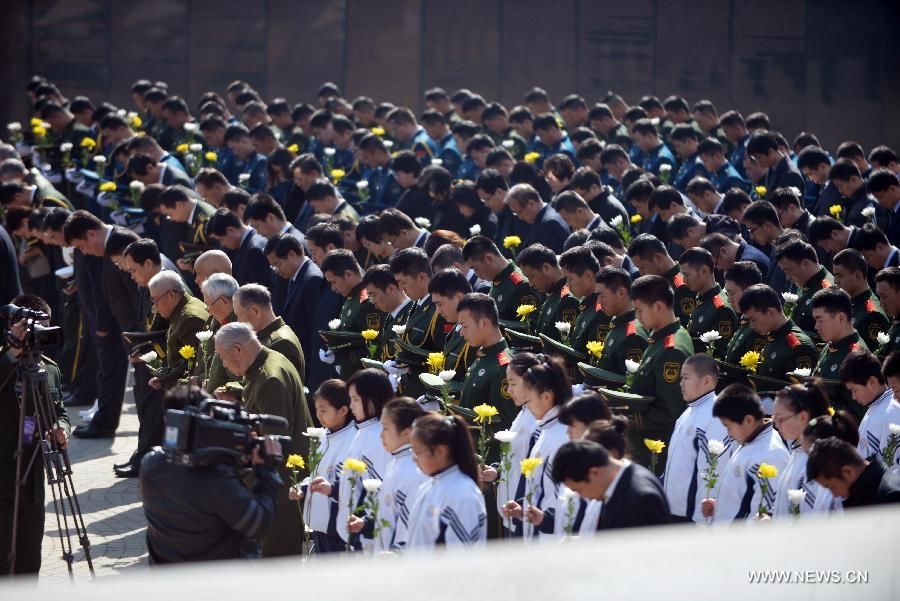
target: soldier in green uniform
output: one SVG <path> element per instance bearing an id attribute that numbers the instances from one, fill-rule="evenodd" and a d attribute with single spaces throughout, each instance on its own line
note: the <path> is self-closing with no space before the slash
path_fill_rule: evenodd
<path id="1" fill-rule="evenodd" d="M 815 337 L 815 325 L 812 315 L 812 296 L 821 289 L 832 286 L 835 278 L 820 264 L 815 250 L 810 244 L 798 239 L 777 247 L 773 256 L 789 280 L 799 288 L 799 296 L 791 317 L 796 324 L 811 337 Z"/>
<path id="2" fill-rule="evenodd" d="M 80 164 L 80 154 L 86 150 L 81 144 L 85 138 L 91 138 L 91 131 L 82 124 L 65 108 L 55 102 L 47 102 L 41 109 L 41 118 L 51 126 L 51 135 L 52 145 L 43 152 L 46 160 L 57 173 L 62 173 L 72 164 Z M 64 144 L 72 144 L 71 148 L 67 153 L 60 148 Z M 71 194 L 75 189 L 66 181 L 67 187 L 73 188 L 66 191 Z M 68 164 L 63 163 L 68 156 Z"/>
<path id="3" fill-rule="evenodd" d="M 471 348 L 478 348 L 475 359 L 468 369 L 463 385 L 460 401 L 461 406 L 470 410 L 481 404 L 488 404 L 497 408 L 499 414 L 493 422 L 496 430 L 508 429 L 519 410 L 513 402 L 510 394 L 506 371 L 512 355 L 499 329 L 499 318 L 495 301 L 490 296 L 479 293 L 472 293 L 464 296 L 457 305 L 457 312 L 462 335 Z"/>
<path id="4" fill-rule="evenodd" d="M 703 349 L 696 343 L 704 333 L 716 330 L 721 337 L 713 343 L 713 356 L 720 359 L 724 357 L 728 341 L 734 334 L 737 328 L 737 315 L 728 302 L 728 298 L 716 281 L 714 275 L 714 258 L 708 250 L 699 247 L 686 250 L 679 259 L 686 286 L 696 294 L 696 303 L 687 328 L 698 349 Z"/>
<path id="5" fill-rule="evenodd" d="M 658 275 L 663 277 L 668 281 L 674 292 L 675 297 L 673 306 L 676 315 L 684 326 L 687 326 L 696 303 L 695 293 L 687 287 L 678 265 L 669 255 L 663 242 L 651 234 L 640 234 L 631 241 L 628 248 L 628 255 L 638 269 L 641 275 Z"/>
<path id="6" fill-rule="evenodd" d="M 437 312 L 443 320 L 444 345 L 442 351 L 445 357 L 444 370 L 453 370 L 456 374 L 454 380 L 460 383 L 464 381 L 469 367 L 475 359 L 476 352 L 462 335 L 457 308 L 459 303 L 464 296 L 472 292 L 471 285 L 465 275 L 453 268 L 436 273 L 429 283 L 428 289 Z"/>
<path id="7" fill-rule="evenodd" d="M 900 268 L 894 267 L 888 267 L 876 273 L 876 293 L 886 314 L 891 318 L 890 329 L 886 332 L 887 336 L 886 341 L 879 344 L 876 354 L 882 359 L 894 351 L 900 350 Z"/>
<path id="8" fill-rule="evenodd" d="M 214 247 L 218 245 L 206 236 L 206 228 L 208 221 L 216 211 L 215 207 L 199 199 L 188 189 L 178 184 L 167 188 L 159 197 L 160 209 L 161 213 L 169 218 L 169 222 L 173 225 L 173 248 L 167 248 L 163 247 L 163 251 L 172 258 L 176 259 L 176 263 L 183 272 L 190 273 L 193 269 L 193 261 L 196 257 L 197 251 L 186 253 L 180 244 L 184 243 L 204 247 Z"/>
<path id="9" fill-rule="evenodd" d="M 631 148 L 633 142 L 624 123 L 617 121 L 611 109 L 605 104 L 597 104 L 588 112 L 588 125 L 592 131 L 596 134 L 599 140 L 608 144 L 617 144 L 627 151 Z"/>
<path id="10" fill-rule="evenodd" d="M 860 335 L 869 349 L 877 349 L 880 344 L 878 340 L 878 333 L 887 333 L 890 328 L 890 323 L 877 297 L 869 286 L 867 275 L 867 264 L 862 254 L 857 250 L 848 248 L 837 253 L 833 260 L 833 266 L 835 285 L 847 292 L 852 299 L 853 326 Z"/>
<path id="11" fill-rule="evenodd" d="M 740 300 L 740 309 L 750 325 L 756 332 L 767 336 L 767 342 L 761 353 L 759 364 L 749 369 L 760 376 L 787 381 L 787 374 L 799 369 L 812 370 L 817 360 L 816 348 L 809 336 L 802 331 L 792 320 L 784 315 L 781 296 L 773 289 L 766 284 L 756 284 L 744 290 Z"/>
<path id="12" fill-rule="evenodd" d="M 14 510 L 16 474 L 16 451 L 21 433 L 20 424 L 18 368 L 22 349 L 5 343 L 0 349 L 0 484 L 0 550 L 0 573 L 8 575 L 12 520 Z M 16 548 L 15 574 L 36 574 L 40 571 L 42 554 L 41 549 L 45 523 L 44 509 L 45 500 L 43 463 L 37 446 L 40 432 L 35 431 L 30 439 L 23 440 L 22 474 L 36 451 L 38 456 L 23 482 L 20 499 Z M 59 369 L 52 360 L 41 355 L 38 365 L 45 370 L 55 412 L 55 425 L 52 434 L 60 445 L 65 445 L 70 433 L 69 419 L 62 401 L 62 379 Z M 50 306 L 38 297 L 26 295 L 12 300 L 16 306 L 50 313 Z M 12 336 L 21 341 L 25 334 L 25 321 L 21 320 L 9 326 Z M 49 319 L 41 325 L 50 326 Z"/>
<path id="13" fill-rule="evenodd" d="M 239 379 L 225 369 L 220 357 L 215 353 L 213 336 L 221 326 L 237 320 L 232 297 L 238 289 L 238 282 L 228 273 L 214 273 L 205 279 L 200 286 L 204 302 L 210 316 L 203 330 L 198 333 L 199 352 L 195 370 L 193 375 L 199 378 L 203 388 L 212 394 L 219 388 Z"/>
<path id="14" fill-rule="evenodd" d="M 840 367 L 847 355 L 856 350 L 870 350 L 859 334 L 854 328 L 852 318 L 852 302 L 848 293 L 836 287 L 822 289 L 814 295 L 812 301 L 812 311 L 817 331 L 826 344 L 819 356 L 813 375 L 829 381 L 828 396 L 834 409 L 846 409 L 859 421 L 865 413 L 864 408 L 855 402 L 846 387 L 836 383 L 840 378 Z"/>
<path id="15" fill-rule="evenodd" d="M 362 280 L 363 276 L 362 271 L 352 251 L 345 249 L 336 249 L 327 254 L 320 267 L 324 276 L 335 293 L 346 299 L 340 311 L 340 324 L 337 330 L 357 332 L 368 330 L 380 331 L 385 314 L 378 310 L 369 297 Z M 324 361 L 334 363 L 339 376 L 348 378 L 361 367 L 350 352 L 346 351 L 324 353 Z"/>
<path id="16" fill-rule="evenodd" d="M 401 333 L 405 332 L 407 318 L 413 304 L 401 289 L 388 265 L 375 265 L 366 270 L 362 280 L 368 295 L 376 308 L 384 314 L 384 320 L 377 340 L 378 350 L 375 355 L 375 359 L 386 363 L 385 367 L 391 374 L 396 366 L 391 362 L 396 356 L 398 351 L 396 341 Z"/>
<path id="17" fill-rule="evenodd" d="M 285 323 L 283 319 L 275 314 L 269 289 L 259 284 L 245 284 L 238 289 L 234 295 L 234 310 L 238 320 L 251 325 L 256 333 L 260 343 L 271 350 L 281 353 L 294 367 L 302 379 L 306 371 L 304 353 L 299 339 L 293 329 Z"/>
<path id="18" fill-rule="evenodd" d="M 308 438 L 303 435 L 311 420 L 304 398 L 302 381 L 298 372 L 285 356 L 262 345 L 249 325 L 240 321 L 222 326 L 215 336 L 215 348 L 227 369 L 244 378 L 244 385 L 241 402 L 248 412 L 280 416 L 287 420 L 288 426 L 284 429 L 262 426 L 262 435 L 277 434 L 291 436 L 291 442 L 283 445 L 284 456 L 297 453 L 306 456 L 308 452 Z M 278 502 L 274 526 L 261 541 L 263 557 L 297 555 L 302 552 L 303 528 L 301 513 L 297 510 L 296 503 L 289 500 L 290 477 L 283 464 L 278 470 L 284 483 L 278 493 Z M 218 393 L 219 398 L 228 398 L 227 393 Z"/>
<path id="19" fill-rule="evenodd" d="M 739 320 L 737 329 L 732 337 L 728 339 L 724 357 L 725 362 L 734 365 L 738 365 L 741 358 L 750 350 L 761 354 L 768 341 L 766 335 L 758 333 L 750 325 L 744 314 L 738 313 Z M 739 261 L 732 264 L 725 272 L 725 289 L 732 308 L 736 311 L 740 311 L 740 301 L 744 291 L 751 286 L 762 283 L 762 275 L 758 267 L 752 261 Z"/>
<path id="20" fill-rule="evenodd" d="M 530 284 L 515 264 L 503 257 L 496 245 L 488 237 L 476 236 L 469 239 L 463 249 L 463 258 L 478 277 L 492 283 L 490 294 L 497 306 L 500 320 L 518 320 L 517 308 L 524 305 L 539 307 L 543 298 Z M 538 317 L 532 313 L 531 319 Z"/>
<path id="21" fill-rule="evenodd" d="M 649 335 L 644 326 L 636 320 L 636 312 L 630 296 L 631 278 L 627 271 L 619 267 L 608 266 L 601 269 L 596 278 L 598 295 L 599 300 L 602 304 L 604 312 L 611 316 L 610 327 L 603 341 L 603 347 L 601 355 L 596 363 L 597 367 L 619 374 L 627 374 L 626 360 L 640 363 L 648 343 Z"/>
<path id="22" fill-rule="evenodd" d="M 601 269 L 600 263 L 588 247 L 582 246 L 569 249 L 560 256 L 559 261 L 563 273 L 572 294 L 579 299 L 578 313 L 569 338 L 569 346 L 580 353 L 587 353 L 587 343 L 594 341 L 603 342 L 610 327 L 610 318 L 617 313 L 608 313 L 601 300 L 596 278 Z M 630 278 L 624 293 L 627 298 Z"/>
<path id="23" fill-rule="evenodd" d="M 651 331 L 646 349 L 633 379 L 631 393 L 654 398 L 652 404 L 645 409 L 634 412 L 628 432 L 632 457 L 637 463 L 650 467 L 650 453 L 644 443 L 645 439 L 668 441 L 672 434 L 676 419 L 681 415 L 685 405 L 679 385 L 681 366 L 688 357 L 694 354 L 693 342 L 674 312 L 675 293 L 667 279 L 658 275 L 640 276 L 632 285 L 630 295 L 636 310 L 636 315 L 641 324 Z M 666 460 L 665 450 L 658 458 L 657 467 L 662 470 Z"/>
<path id="24" fill-rule="evenodd" d="M 161 271 L 150 280 L 148 284 L 151 299 L 160 315 L 169 320 L 170 324 L 167 332 L 166 351 L 166 365 L 150 380 L 149 385 L 155 389 L 169 389 L 176 385 L 180 379 L 191 372 L 190 366 L 198 360 L 198 341 L 196 334 L 205 329 L 209 316 L 205 304 L 200 300 L 188 294 L 184 280 L 177 274 L 170 271 Z"/>
<path id="25" fill-rule="evenodd" d="M 557 256 L 552 250 L 540 244 L 535 244 L 521 251 L 518 260 L 523 272 L 532 286 L 546 298 L 539 310 L 539 314 L 531 334 L 536 335 L 543 334 L 554 340 L 563 341 L 563 331 L 558 328 L 558 324 L 568 324 L 570 334 L 579 313 L 579 300 L 572 293 L 565 276 L 560 268 Z M 569 339 L 567 334 L 565 340 Z"/>

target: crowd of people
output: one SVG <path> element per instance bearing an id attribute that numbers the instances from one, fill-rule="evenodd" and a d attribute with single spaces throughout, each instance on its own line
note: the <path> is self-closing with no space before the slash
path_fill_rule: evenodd
<path id="1" fill-rule="evenodd" d="M 189 102 L 161 82 L 135 81 L 128 108 L 64 93 L 37 75 L 29 81 L 30 122 L 9 124 L 0 151 L 0 303 L 43 308 L 66 335 L 44 362 L 58 367 L 60 407 L 86 407 L 74 438 L 114 438 L 131 369 L 140 428 L 134 455 L 112 475 L 163 485 L 165 411 L 209 398 L 235 401 L 249 412 L 283 417 L 287 428 L 266 427 L 261 434 L 286 434 L 283 463 L 217 490 L 212 519 L 167 521 L 146 502 L 148 551 L 156 564 L 194 559 L 341 552 L 410 552 L 501 538 L 529 540 L 591 535 L 605 529 L 676 523 L 713 524 L 800 519 L 900 499 L 900 264 L 900 161 L 893 149 L 845 141 L 832 154 L 811 131 L 786 139 L 764 113 L 718 112 L 712 102 L 645 96 L 632 106 L 614 92 L 594 104 L 573 93 L 554 105 L 546 91 L 533 87 L 512 110 L 469 90 L 428 89 L 422 113 L 362 96 L 348 101 L 333 82 L 320 86 L 315 104 L 264 98 L 244 80 Z M 15 395 L 15 344 L 0 361 L 7 405 Z M 16 429 L 4 420 L 2 450 L 15 449 Z"/>

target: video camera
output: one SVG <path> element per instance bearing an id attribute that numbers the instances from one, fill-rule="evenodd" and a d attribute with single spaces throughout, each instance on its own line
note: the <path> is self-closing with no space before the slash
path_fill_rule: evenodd
<path id="1" fill-rule="evenodd" d="M 56 326 L 44 326 L 37 322 L 49 320 L 50 316 L 41 311 L 20 307 L 12 304 L 0 307 L 0 317 L 5 319 L 7 332 L 6 339 L 13 346 L 20 347 L 27 353 L 38 353 L 42 350 L 61 347 L 63 343 L 63 333 L 61 328 Z M 22 340 L 13 337 L 9 331 L 10 327 L 23 319 L 27 320 L 26 330 Z"/>
<path id="2" fill-rule="evenodd" d="M 241 409 L 237 402 L 209 399 L 200 403 L 199 407 L 189 405 L 182 410 L 168 410 L 166 414 L 166 428 L 163 446 L 169 462 L 190 467 L 202 467 L 226 461 L 232 461 L 240 465 L 249 465 L 249 458 L 254 448 L 258 447 L 263 452 L 260 426 L 288 429 L 288 421 L 283 417 L 264 414 L 251 414 Z M 282 460 L 281 456 L 264 456 L 269 464 L 279 465 Z M 292 442 L 290 436 L 273 436 L 281 444 Z"/>

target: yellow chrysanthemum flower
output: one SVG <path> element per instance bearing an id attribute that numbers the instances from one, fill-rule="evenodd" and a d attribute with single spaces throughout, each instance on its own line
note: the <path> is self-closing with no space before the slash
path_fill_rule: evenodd
<path id="1" fill-rule="evenodd" d="M 385 135 L 386 131 L 385 133 L 385 129 L 379 126 L 376 126 L 371 128 L 371 132 L 377 136 L 381 137 Z"/>
<path id="2" fill-rule="evenodd" d="M 33 127 L 42 126 L 43 122 L 40 118 L 35 117 L 30 119 L 30 124 Z"/>
<path id="3" fill-rule="evenodd" d="M 778 473 L 778 470 L 776 466 L 769 464 L 763 463 L 759 466 L 757 474 L 760 478 L 764 478 L 769 479 L 777 477 Z"/>
<path id="4" fill-rule="evenodd" d="M 491 405 L 486 404 L 482 404 L 472 408 L 478 417 L 473 418 L 476 423 L 482 423 L 486 421 L 490 423 L 491 419 L 499 414 L 497 408 Z"/>
<path id="5" fill-rule="evenodd" d="M 96 141 L 92 138 L 86 137 L 81 140 L 80 147 L 90 149 L 96 148 Z"/>
<path id="6" fill-rule="evenodd" d="M 352 472 L 358 475 L 364 474 L 367 470 L 367 466 L 363 461 L 353 458 L 347 458 L 343 463 L 343 469 L 346 471 Z"/>
<path id="7" fill-rule="evenodd" d="M 290 454 L 287 458 L 285 466 L 290 469 L 297 469 L 297 470 L 305 468 L 305 462 L 302 456 L 298 454 Z"/>
<path id="8" fill-rule="evenodd" d="M 131 126 L 134 128 L 138 128 L 142 127 L 143 123 L 143 122 L 140 116 L 135 115 L 131 119 Z"/>
<path id="9" fill-rule="evenodd" d="M 755 351 L 749 351 L 743 355 L 740 360 L 740 365 L 752 372 L 756 372 L 760 362 L 761 362 L 761 354 Z"/>
<path id="10" fill-rule="evenodd" d="M 535 305 L 528 304 L 526 305 L 521 305 L 517 307 L 516 312 L 517 316 L 524 322 L 528 317 L 532 313 L 537 310 Z"/>
<path id="11" fill-rule="evenodd" d="M 187 360 L 194 358 L 196 354 L 196 351 L 194 347 L 189 345 L 185 345 L 179 349 L 179 355 L 183 358 Z"/>
<path id="12" fill-rule="evenodd" d="M 186 154 L 189 150 L 189 146 L 186 142 L 181 144 L 177 145 L 175 149 L 178 153 Z"/>
<path id="13" fill-rule="evenodd" d="M 210 162 L 216 162 L 218 158 L 217 153 L 210 151 L 205 153 L 205 159 Z"/>
<path id="14" fill-rule="evenodd" d="M 524 156 L 524 160 L 528 163 L 532 164 L 537 162 L 540 158 L 540 153 L 536 152 L 529 152 Z"/>
<path id="15" fill-rule="evenodd" d="M 334 181 L 336 182 L 343 178 L 346 174 L 346 172 L 342 169 L 333 169 L 331 172 L 331 176 Z"/>
<path id="16" fill-rule="evenodd" d="M 636 215 L 631 216 L 630 221 L 633 224 L 637 224 L 641 222 L 643 217 L 639 214 L 634 214 Z"/>
<path id="17" fill-rule="evenodd" d="M 102 192 L 113 192 L 118 188 L 114 182 L 107 181 L 100 184 L 99 189 Z"/>
<path id="18" fill-rule="evenodd" d="M 755 189 L 757 196 L 761 198 L 765 196 L 767 192 L 767 188 L 764 186 L 756 186 Z"/>
<path id="19" fill-rule="evenodd" d="M 47 132 L 46 128 L 41 125 L 40 125 L 33 127 L 33 134 L 38 137 L 42 137 L 46 136 Z"/>
<path id="20" fill-rule="evenodd" d="M 520 468 L 521 472 L 526 478 L 530 478 L 534 472 L 543 462 L 542 458 L 538 457 L 528 457 L 530 458 L 523 459 L 520 463 Z"/>
<path id="21" fill-rule="evenodd" d="M 644 443 L 647 448 L 651 453 L 658 454 L 662 453 L 667 444 L 664 441 L 645 438 Z"/>
<path id="22" fill-rule="evenodd" d="M 604 343 L 600 341 L 590 341 L 586 343 L 586 348 L 588 352 L 598 358 L 601 358 L 605 347 Z"/>
<path id="23" fill-rule="evenodd" d="M 293 153 L 297 153 L 299 150 L 299 145 L 295 143 L 288 146 L 287 149 L 288 150 Z"/>
<path id="24" fill-rule="evenodd" d="M 426 361 L 427 365 L 436 373 L 443 369 L 445 362 L 445 355 L 441 352 L 433 352 L 429 353 Z"/>
<path id="25" fill-rule="evenodd" d="M 512 235 L 514 236 L 506 236 L 503 241 L 503 246 L 508 249 L 514 248 L 519 246 L 522 242 L 521 237 Z"/>
<path id="26" fill-rule="evenodd" d="M 369 341 L 375 340 L 378 336 L 378 330 L 368 329 L 361 332 L 361 334 L 364 340 Z"/>
<path id="27" fill-rule="evenodd" d="M 829 206 L 829 211 L 830 215 L 836 218 L 843 212 L 843 209 L 841 205 L 837 204 Z"/>
<path id="28" fill-rule="evenodd" d="M 829 406 L 827 409 L 829 416 L 834 416 L 835 414 L 835 410 L 833 407 Z"/>

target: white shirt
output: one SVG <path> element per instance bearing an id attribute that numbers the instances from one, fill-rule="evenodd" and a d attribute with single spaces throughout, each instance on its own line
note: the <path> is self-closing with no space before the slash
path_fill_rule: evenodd
<path id="1" fill-rule="evenodd" d="M 551 508 L 555 509 L 558 504 L 559 486 L 552 480 L 552 470 L 553 460 L 558 449 L 569 440 L 566 425 L 561 423 L 559 419 L 559 406 L 554 406 L 537 422 L 538 438 L 528 457 L 541 458 L 542 462 L 529 480 L 525 482 L 525 492 L 533 491 L 531 503 L 544 512 Z M 533 528 L 530 523 L 526 525 L 526 534 L 531 532 Z"/>
<path id="2" fill-rule="evenodd" d="M 487 516 L 484 503 L 484 497 L 478 485 L 454 464 L 443 471 L 429 478 L 420 485 L 410 515 L 406 547 L 408 551 L 417 550 L 434 550 L 438 545 L 457 546 L 483 545 L 487 537 Z"/>
<path id="3" fill-rule="evenodd" d="M 626 458 L 621 459 L 621 467 L 606 490 L 603 500 L 608 502 L 612 497 L 619 482 L 625 470 L 632 462 Z"/>
<path id="4" fill-rule="evenodd" d="M 770 511 L 774 502 L 777 479 L 770 480 L 764 500 L 761 488 L 761 481 L 757 473 L 761 464 L 766 463 L 774 466 L 782 473 L 789 459 L 789 453 L 782 440 L 772 423 L 767 423 L 754 438 L 735 449 L 724 467 L 720 466 L 718 482 L 715 492 L 716 504 L 714 518 L 714 524 L 729 524 L 738 520 L 753 521 L 761 503 Z"/>
<path id="5" fill-rule="evenodd" d="M 890 425 L 895 424 L 900 424 L 900 403 L 895 399 L 891 388 L 887 388 L 878 398 L 869 405 L 859 427 L 859 442 L 858 449 L 861 456 L 867 459 L 876 453 L 881 459 L 883 450 L 887 445 L 890 434 Z M 896 452 L 894 459 L 895 464 L 900 463 L 900 452 Z"/>
<path id="6" fill-rule="evenodd" d="M 365 492 L 362 486 L 362 479 L 384 479 L 385 470 L 391 458 L 390 454 L 384 448 L 381 438 L 382 426 L 378 418 L 372 418 L 357 424 L 357 432 L 341 462 L 349 458 L 353 458 L 363 461 L 367 467 L 367 471 L 356 479 L 356 485 L 353 491 L 353 506 L 357 508 L 364 498 Z M 338 508 L 336 523 L 337 533 L 346 543 L 348 539 L 347 522 L 349 515 L 349 507 L 351 492 L 351 478 L 343 473 L 339 483 Z M 363 548 L 371 546 L 372 542 L 368 539 L 363 538 Z"/>
<path id="7" fill-rule="evenodd" d="M 347 451 L 356 434 L 356 427 L 352 419 L 347 425 L 333 432 L 329 431 L 321 449 L 322 456 L 314 474 L 310 474 L 310 481 L 318 476 L 325 478 L 332 486 L 334 491 L 338 490 L 342 464 L 343 460 L 347 457 Z M 332 514 L 336 516 L 338 507 L 336 497 L 314 493 L 307 493 L 304 500 L 304 515 L 307 524 L 312 530 L 327 533 Z"/>
<path id="8" fill-rule="evenodd" d="M 896 253 L 900 252 L 897 247 L 891 245 L 891 249 L 887 256 L 884 265 L 885 269 L 889 266 L 891 261 L 893 257 Z"/>
<path id="9" fill-rule="evenodd" d="M 419 487 L 428 478 L 419 469 L 415 463 L 410 446 L 407 444 L 394 451 L 387 467 L 383 484 L 379 492 L 379 520 L 384 519 L 388 523 L 380 530 L 378 539 L 375 543 L 375 552 L 402 549 L 406 544 L 410 511 Z"/>
<path id="10" fill-rule="evenodd" d="M 501 473 L 496 498 L 498 514 L 502 516 L 501 508 L 507 501 L 516 499 L 517 486 L 521 476 L 520 465 L 521 461 L 528 456 L 530 449 L 529 445 L 531 436 L 536 428 L 537 420 L 526 405 L 522 407 L 510 426 L 510 430 L 517 434 L 510 444 L 509 459 L 510 463 L 509 474 Z M 506 526 L 511 529 L 511 523 L 507 520 Z"/>
<path id="11" fill-rule="evenodd" d="M 803 490 L 805 494 L 803 503 L 798 504 L 800 515 L 827 511 L 827 505 L 819 502 L 819 497 L 826 489 L 814 481 L 807 481 L 806 470 L 808 455 L 796 440 L 790 445 L 791 454 L 787 464 L 777 478 L 775 499 L 773 510 L 773 517 L 782 519 L 794 517 L 791 510 L 792 506 L 788 494 L 789 490 Z"/>
<path id="12" fill-rule="evenodd" d="M 709 465 L 708 440 L 722 441 L 726 446 L 725 452 L 720 456 L 718 464 L 720 469 L 726 464 L 736 443 L 728 434 L 720 419 L 712 415 L 716 393 L 712 391 L 687 404 L 686 409 L 677 420 L 669 444 L 668 455 L 663 482 L 672 515 L 686 517 L 700 524 L 704 520 L 700 508 L 702 500 L 707 497 L 707 485 L 703 476 Z"/>

